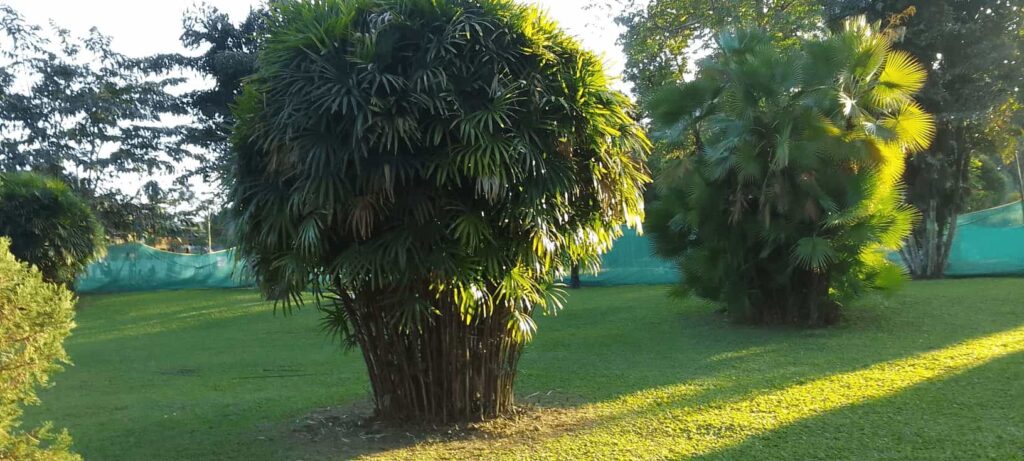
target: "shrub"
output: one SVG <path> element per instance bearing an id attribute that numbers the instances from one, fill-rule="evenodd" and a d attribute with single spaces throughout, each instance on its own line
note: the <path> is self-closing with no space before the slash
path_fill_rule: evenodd
<path id="1" fill-rule="evenodd" d="M 629 116 L 631 105 L 623 94 L 610 90 L 599 57 L 585 51 L 534 8 L 503 0 L 373 0 L 355 1 L 282 2 L 273 9 L 269 37 L 259 57 L 259 72 L 248 82 L 236 108 L 236 175 L 232 191 L 241 251 L 269 296 L 287 293 L 295 299 L 307 285 L 331 298 L 319 304 L 329 328 L 361 346 L 366 361 L 378 414 L 387 418 L 443 421 L 494 416 L 511 408 L 516 365 L 524 343 L 534 331 L 533 313 L 559 306 L 554 281 L 575 262 L 594 269 L 600 253 L 609 248 L 624 222 L 638 225 L 642 215 L 643 160 L 649 145 L 640 127 Z"/>
<path id="2" fill-rule="evenodd" d="M 0 174 L 0 236 L 8 236 L 12 241 L 10 250 L 18 259 L 36 266 L 47 281 L 72 286 L 77 275 L 83 272 L 89 263 L 104 253 L 104 235 L 102 227 L 85 201 L 76 195 L 61 181 L 26 172 Z"/>
<path id="3" fill-rule="evenodd" d="M 648 227 L 659 253 L 681 265 L 683 290 L 725 304 L 730 315 L 741 321 L 823 325 L 838 320 L 841 305 L 865 290 L 891 288 L 904 278 L 902 270 L 887 259 L 887 253 L 899 248 L 910 230 L 915 211 L 903 202 L 902 176 L 906 154 L 925 149 L 933 136 L 933 120 L 912 99 L 927 78 L 924 69 L 907 54 L 893 49 L 888 36 L 859 19 L 848 22 L 845 31 L 825 39 L 807 41 L 797 49 L 779 49 L 760 31 L 725 33 L 718 38 L 721 52 L 703 66 L 695 81 L 665 89 L 650 108 L 667 140 L 697 147 L 678 158 L 656 181 L 657 196 L 648 213 Z"/>
<path id="4" fill-rule="evenodd" d="M 61 369 L 59 363 L 69 361 L 62 344 L 73 327 L 73 299 L 71 293 L 62 286 L 45 282 L 38 270 L 17 261 L 9 250 L 10 241 L 0 237 L 0 460 L 71 460 L 80 458 L 69 452 L 70 438 L 66 433 L 53 433 L 49 424 L 26 432 L 20 428 L 21 406 L 39 403 L 34 390 L 37 386 L 46 385 L 50 374 Z"/>

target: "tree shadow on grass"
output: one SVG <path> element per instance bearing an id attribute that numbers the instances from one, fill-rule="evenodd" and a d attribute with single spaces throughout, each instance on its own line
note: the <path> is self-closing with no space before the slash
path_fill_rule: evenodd
<path id="1" fill-rule="evenodd" d="M 526 426 L 459 441 L 421 443 L 410 450 L 382 451 L 382 456 L 433 456 L 432 445 L 459 456 L 477 457 L 489 452 L 530 457 L 530 451 L 506 450 L 513 446 L 541 446 L 555 439 L 614 426 L 629 433 L 632 420 L 671 411 L 685 418 L 688 411 L 740 402 L 758 396 L 917 355 L 1006 330 L 1024 321 L 1019 309 L 1011 308 L 1023 293 L 1018 283 L 996 280 L 984 296 L 957 281 L 915 284 L 905 294 L 886 300 L 873 298 L 850 310 L 847 322 L 834 329 L 814 330 L 733 325 L 696 303 L 686 302 L 658 309 L 644 304 L 665 303 L 663 293 L 652 289 L 630 292 L 625 300 L 599 288 L 573 293 L 570 309 L 561 318 L 543 320 L 538 338 L 524 358 L 519 389 L 522 394 L 550 391 L 575 393 L 579 401 L 600 403 L 571 407 L 571 416 L 560 415 L 558 427 Z M 593 456 L 601 450 L 574 453 L 583 457 Z M 642 451 L 630 451 L 629 455 L 642 455 Z M 978 302 L 990 305 L 978 310 Z M 642 446 L 642 434 L 635 441 Z"/>
<path id="2" fill-rule="evenodd" d="M 155 292 L 120 296 L 90 296 L 77 320 L 80 325 L 66 345 L 74 365 L 54 376 L 55 387 L 42 391 L 42 406 L 27 408 L 28 421 L 51 420 L 68 429 L 86 459 L 118 460 L 157 459 L 264 459 L 259 455 L 276 450 L 271 442 L 254 438 L 254 426 L 287 418 L 292 414 L 318 406 L 343 403 L 366 398 L 365 375 L 358 353 L 346 355 L 319 332 L 318 318 L 312 309 L 300 311 L 289 317 L 274 316 L 269 304 L 260 303 L 258 295 L 248 290 L 212 291 Z"/>
<path id="3" fill-rule="evenodd" d="M 72 339 L 73 342 L 83 344 L 101 342 L 125 338 L 134 338 L 188 328 L 213 321 L 227 319 L 234 317 L 257 315 L 262 313 L 263 303 L 258 301 L 230 306 L 212 307 L 197 307 L 183 313 L 145 320 L 139 319 L 133 322 L 107 328 L 102 331 L 91 332 L 79 331 L 77 338 Z"/>
<path id="4" fill-rule="evenodd" d="M 448 425 L 398 424 L 378 420 L 372 416 L 372 407 L 369 402 L 359 402 L 351 405 L 317 409 L 292 420 L 286 425 L 269 425 L 263 429 L 267 437 L 281 441 L 278 447 L 282 456 L 287 453 L 305 459 L 354 459 L 425 444 L 430 445 L 473 442 L 486 444 L 490 441 L 513 440 L 532 430 L 534 440 L 545 434 L 554 435 L 573 430 L 580 424 L 579 412 L 573 408 L 543 407 L 530 403 L 518 405 L 513 414 L 495 420 Z M 475 456 L 469 453 L 469 460 Z"/>
<path id="5" fill-rule="evenodd" d="M 759 459 L 760 444 L 751 444 L 750 456 L 736 456 L 724 451 L 753 439 L 802 425 L 821 416 L 897 396 L 926 384 L 950 379 L 1011 357 L 1020 358 L 1024 348 L 1024 330 L 1024 326 L 999 333 L 969 340 L 946 348 L 873 365 L 863 369 L 749 394 L 740 398 L 726 398 L 700 403 L 712 391 L 693 399 L 685 392 L 678 392 L 680 385 L 642 392 L 636 395 L 582 407 L 570 432 L 538 436 L 539 431 L 520 432 L 513 437 L 482 442 L 478 439 L 423 444 L 404 450 L 381 453 L 384 458 L 430 459 L 439 458 L 474 458 L 545 459 L 550 458 L 681 459 L 717 453 L 724 459 Z M 996 375 L 972 380 L 974 385 L 960 386 L 961 395 L 987 386 L 987 401 L 964 401 L 983 409 L 1021 413 L 1021 404 L 1008 389 L 1021 381 L 1021 373 L 1018 360 L 1014 364 L 994 366 L 1000 371 Z M 833 459 L 837 453 L 813 451 L 821 431 L 813 426 L 794 437 L 811 449 L 778 455 L 778 459 Z M 908 405 L 929 412 L 948 413 L 950 419 L 975 416 L 939 401 L 910 396 Z M 975 447 L 988 447 L 980 454 L 1013 453 L 1020 449 L 1020 442 L 1007 442 L 1021 430 L 1018 423 L 1004 433 L 1003 444 L 992 446 L 990 438 L 975 442 Z M 872 443 L 852 433 L 832 431 L 833 439 L 854 446 Z M 881 431 L 897 431 L 902 428 L 899 421 L 879 422 Z M 960 449 L 960 441 L 947 439 L 940 449 L 948 453 Z M 957 428 L 942 428 L 938 433 L 957 434 Z M 846 452 L 848 458 L 861 459 L 858 451 Z"/>
<path id="6" fill-rule="evenodd" d="M 844 460 L 920 459 L 939 460 L 989 459 L 996 460 L 1024 459 L 1024 353 L 1017 353 L 994 360 L 968 371 L 945 378 L 925 382 L 894 395 L 842 408 L 749 438 L 738 444 L 695 458 L 701 460 L 734 460 L 738 459 L 783 460 L 801 459 Z"/>
<path id="7" fill-rule="evenodd" d="M 583 401 L 604 401 L 646 390 L 682 383 L 718 388 L 735 388 L 726 394 L 738 395 L 853 370 L 943 347 L 976 337 L 988 335 L 1024 323 L 1024 314 L 1013 307 L 1024 294 L 1024 286 L 1017 281 L 997 281 L 997 287 L 986 297 L 962 300 L 964 309 L 935 310 L 928 307 L 940 303 L 958 304 L 965 290 L 953 282 L 913 284 L 905 293 L 889 299 L 872 296 L 848 310 L 846 322 L 835 328 L 815 330 L 737 325 L 712 312 L 713 307 L 699 302 L 667 300 L 664 287 L 650 287 L 630 292 L 625 298 L 603 288 L 574 292 L 569 302 L 572 306 L 557 318 L 542 319 L 536 341 L 528 347 L 520 366 L 519 391 L 523 394 L 552 391 L 576 394 Z M 988 311 L 969 308 L 979 303 L 1006 304 L 1007 308 Z"/>
<path id="8" fill-rule="evenodd" d="M 664 287 L 591 288 L 572 292 L 568 308 L 556 318 L 540 318 L 540 331 L 521 362 L 518 393 L 541 409 L 451 435 L 428 431 L 357 451 L 347 450 L 328 437 L 315 441 L 293 436 L 305 417 L 318 414 L 316 408 L 368 401 L 368 390 L 360 357 L 354 352 L 344 356 L 315 332 L 316 319 L 309 312 L 284 322 L 279 318 L 189 316 L 188 323 L 137 335 L 89 341 L 90 337 L 104 335 L 106 327 L 129 328 L 141 322 L 170 321 L 194 311 L 255 302 L 256 294 L 238 292 L 210 300 L 205 293 L 172 293 L 185 299 L 165 310 L 89 323 L 68 348 L 79 365 L 75 380 L 59 374 L 57 392 L 67 391 L 62 399 L 43 399 L 82 414 L 51 417 L 92 448 L 84 454 L 103 459 L 161 459 L 157 446 L 181 448 L 173 455 L 202 454 L 223 459 L 345 459 L 358 454 L 399 456 L 422 453 L 476 458 L 515 447 L 544 447 L 559 440 L 618 427 L 627 441 L 634 421 L 659 415 L 724 404 L 906 357 L 998 332 L 1024 322 L 1018 306 L 1024 292 L 1019 280 L 974 280 L 915 284 L 890 300 L 871 298 L 850 309 L 848 321 L 834 329 L 814 330 L 732 325 L 705 303 L 666 299 Z M 297 378 L 235 380 L 278 365 L 295 367 L 316 375 Z M 131 306 L 112 307 L 90 300 L 90 317 L 109 307 L 113 314 L 131 311 Z M 603 451 L 601 446 L 560 456 L 592 458 Z M 114 405 L 124 406 L 99 426 L 91 427 L 96 415 L 108 413 Z M 150 302 L 168 294 L 129 296 L 131 303 Z M 197 369 L 191 376 L 165 376 L 160 370 Z M 193 416 L 174 415 L 175 409 L 194 407 Z M 121 383 L 113 387 L 94 387 L 106 380 Z M 152 383 L 137 375 L 142 372 L 157 376 Z M 511 451 L 529 459 L 531 451 Z M 260 312 L 263 307 L 248 306 L 245 311 Z M 131 417 L 132 424 L 124 428 L 123 419 Z"/>

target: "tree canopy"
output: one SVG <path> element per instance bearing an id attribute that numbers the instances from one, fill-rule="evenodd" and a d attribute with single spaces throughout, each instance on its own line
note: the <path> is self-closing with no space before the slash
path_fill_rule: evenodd
<path id="1" fill-rule="evenodd" d="M 723 30 L 740 27 L 755 27 L 765 31 L 776 43 L 792 45 L 798 41 L 799 37 L 824 32 L 825 24 L 820 0 L 656 0 L 647 1 L 624 0 L 612 2 L 619 13 L 615 21 L 625 29 L 619 39 L 626 57 L 624 78 L 632 84 L 634 93 L 641 103 L 645 103 L 653 93 L 664 85 L 682 80 L 685 75 L 695 73 L 695 59 L 716 49 L 715 35 Z"/>
<path id="2" fill-rule="evenodd" d="M 893 288 L 902 278 L 901 269 L 887 259 L 887 252 L 899 249 L 911 228 L 915 211 L 902 202 L 904 156 L 927 148 L 934 134 L 934 123 L 913 98 L 926 81 L 926 70 L 908 54 L 893 49 L 889 34 L 881 34 L 860 18 L 847 22 L 845 30 L 825 40 L 811 39 L 794 48 L 774 44 L 769 34 L 759 31 L 724 32 L 718 39 L 719 54 L 702 66 L 696 80 L 663 89 L 651 102 L 650 111 L 669 142 L 684 142 L 696 148 L 668 165 L 656 180 L 656 197 L 649 212 L 648 226 L 660 254 L 676 262 L 682 270 L 682 289 L 724 304 L 733 318 L 742 321 L 824 325 L 838 321 L 840 306 L 869 288 Z"/>
<path id="3" fill-rule="evenodd" d="M 4 170 L 31 169 L 83 182 L 94 189 L 120 173 L 147 173 L 170 172 L 189 153 L 177 145 L 178 129 L 162 122 L 162 117 L 186 113 L 180 99 L 170 92 L 171 87 L 184 81 L 176 77 L 158 77 L 171 66 L 163 57 L 133 58 L 112 51 L 109 39 L 94 28 L 86 37 L 76 37 L 66 30 L 57 28 L 51 31 L 55 39 L 46 38 L 38 26 L 27 25 L 11 7 L 3 6 L 0 11 L 8 44 L 0 52 L 6 61 L 0 73 L 0 131 L 4 134 L 0 147 L 0 165 Z"/>
<path id="4" fill-rule="evenodd" d="M 584 50 L 536 9 L 507 1 L 433 0 L 275 2 L 255 75 L 247 82 L 237 106 L 234 140 L 237 154 L 231 192 L 241 251 L 268 295 L 298 297 L 307 286 L 333 297 L 324 305 L 328 327 L 359 344 L 367 360 L 378 410 L 385 416 L 448 420 L 499 414 L 510 409 L 515 366 L 522 345 L 534 332 L 533 312 L 559 306 L 553 282 L 575 262 L 593 268 L 625 224 L 638 226 L 643 216 L 644 157 L 649 145 L 641 127 L 632 119 L 629 99 L 610 89 L 599 58 Z"/>
<path id="5" fill-rule="evenodd" d="M 967 208 L 973 190 L 978 190 L 985 178 L 981 176 L 984 163 L 999 159 L 997 146 L 1007 144 L 1014 134 L 1012 130 L 990 130 L 998 121 L 1000 108 L 1012 107 L 1014 101 L 1019 101 L 1024 82 L 1024 5 L 1021 0 L 870 0 L 860 8 L 873 19 L 883 21 L 883 27 L 899 32 L 898 48 L 905 50 L 930 71 L 919 98 L 922 107 L 937 117 L 936 139 L 925 155 L 916 156 L 909 161 L 905 179 L 908 186 L 908 200 L 922 212 L 923 216 L 904 252 L 904 261 L 917 277 L 939 277 L 943 273 L 956 230 L 956 216 Z M 991 190 L 998 180 L 993 178 L 984 188 Z"/>
<path id="6" fill-rule="evenodd" d="M 103 228 L 86 202 L 76 195 L 62 181 L 26 172 L 0 174 L 0 236 L 8 237 L 13 241 L 10 247 L 11 252 L 21 260 L 38 267 L 44 278 L 50 282 L 73 286 L 76 276 L 83 272 L 88 264 L 105 252 L 105 241 Z"/>
<path id="7" fill-rule="evenodd" d="M 138 58 L 126 56 L 113 50 L 109 39 L 94 28 L 82 38 L 56 26 L 48 30 L 29 24 L 10 6 L 0 5 L 1 34 L 5 39 L 0 47 L 0 171 L 35 171 L 63 180 L 94 207 L 113 236 L 134 239 L 144 234 L 145 222 L 160 222 L 165 228 L 173 222 L 163 204 L 146 202 L 144 197 L 154 195 L 143 190 L 126 192 L 120 187 L 124 179 L 181 174 L 186 160 L 195 156 L 182 141 L 184 126 L 176 123 L 174 118 L 186 115 L 189 108 L 173 89 L 186 80 L 172 71 L 179 65 L 175 56 L 161 55 Z M 157 186 L 155 181 L 142 181 L 148 191 Z"/>
<path id="8" fill-rule="evenodd" d="M 222 192 L 225 188 L 224 182 L 229 178 L 232 158 L 230 135 L 235 121 L 230 107 L 241 92 L 243 79 L 255 73 L 257 52 L 267 31 L 267 9 L 254 9 L 240 22 L 235 25 L 227 14 L 210 5 L 204 5 L 186 13 L 183 23 L 182 44 L 189 49 L 203 51 L 197 56 L 181 55 L 177 58 L 181 66 L 213 80 L 213 86 L 193 91 L 185 95 L 195 121 L 184 128 L 183 138 L 184 142 L 199 149 L 203 158 L 198 167 L 188 173 L 193 176 L 199 176 Z"/>

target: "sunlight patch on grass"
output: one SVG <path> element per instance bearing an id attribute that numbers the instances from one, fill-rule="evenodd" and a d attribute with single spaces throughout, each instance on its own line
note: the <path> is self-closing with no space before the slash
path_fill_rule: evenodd
<path id="1" fill-rule="evenodd" d="M 71 340 L 77 343 L 90 343 L 135 337 L 142 335 L 153 334 L 176 330 L 185 329 L 209 322 L 230 319 L 242 316 L 261 314 L 266 312 L 266 302 L 249 302 L 237 304 L 213 306 L 203 309 L 199 309 L 158 317 L 147 320 L 130 320 L 130 323 L 116 327 L 109 327 L 102 332 L 84 331 L 74 331 Z"/>
<path id="2" fill-rule="evenodd" d="M 691 384 L 680 384 L 634 394 L 610 401 L 582 407 L 558 419 L 573 418 L 582 429 L 572 432 L 551 433 L 535 423 L 503 438 L 486 438 L 449 442 L 426 443 L 406 449 L 380 453 L 378 459 L 414 458 L 451 459 L 467 457 L 493 459 L 630 459 L 678 458 L 712 454 L 748 439 L 824 413 L 893 395 L 925 382 L 959 374 L 1005 356 L 1024 351 L 1024 325 L 1014 329 L 962 342 L 945 348 L 882 363 L 855 371 L 833 375 L 773 391 L 757 393 L 735 401 L 720 401 L 705 405 L 694 405 L 692 399 L 702 388 Z M 561 421 L 560 427 L 573 426 Z"/>
<path id="3" fill-rule="evenodd" d="M 762 346 L 760 347 L 753 347 L 735 351 L 730 351 L 715 355 L 708 358 L 709 361 L 720 361 L 740 359 L 769 352 L 770 348 Z"/>

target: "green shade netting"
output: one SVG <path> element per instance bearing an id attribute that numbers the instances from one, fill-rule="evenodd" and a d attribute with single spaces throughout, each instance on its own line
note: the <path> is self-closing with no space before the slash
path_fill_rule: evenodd
<path id="1" fill-rule="evenodd" d="M 1024 275 L 1024 212 L 1020 201 L 1001 206 L 963 215 L 958 218 L 958 228 L 950 250 L 949 262 L 945 274 L 950 276 L 1017 275 Z"/>
<path id="2" fill-rule="evenodd" d="M 612 249 L 602 257 L 602 264 L 600 273 L 596 275 L 585 273 L 580 273 L 580 282 L 585 285 L 624 285 L 671 284 L 679 281 L 679 273 L 674 263 L 661 259 L 654 255 L 652 243 L 647 237 L 639 235 L 632 229 L 624 229 L 623 235 L 616 240 Z"/>
<path id="3" fill-rule="evenodd" d="M 85 275 L 79 278 L 76 288 L 77 292 L 116 292 L 206 288 L 228 288 L 252 285 L 252 279 L 243 274 L 242 265 L 237 264 L 232 250 L 203 254 L 183 254 L 167 252 L 136 243 L 109 246 L 107 256 L 101 261 L 90 265 Z"/>
<path id="4" fill-rule="evenodd" d="M 79 292 L 115 292 L 194 288 L 222 288 L 251 286 L 253 282 L 236 262 L 231 250 L 203 255 L 169 253 L 139 244 L 126 244 L 109 247 L 107 258 L 100 262 L 92 264 L 76 286 Z M 985 276 L 1024 275 L 1024 218 L 1020 201 L 994 208 L 959 216 L 957 234 L 952 246 L 946 274 L 950 276 Z M 600 274 L 581 274 L 581 283 L 591 285 L 670 284 L 678 281 L 679 275 L 675 265 L 655 257 L 649 239 L 628 229 L 604 258 Z"/>

